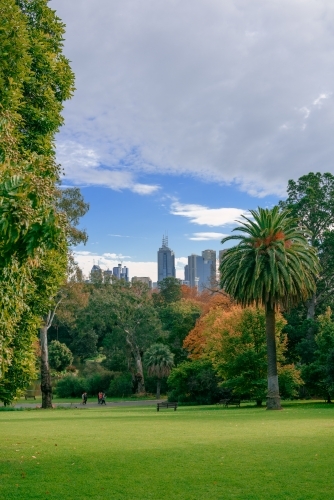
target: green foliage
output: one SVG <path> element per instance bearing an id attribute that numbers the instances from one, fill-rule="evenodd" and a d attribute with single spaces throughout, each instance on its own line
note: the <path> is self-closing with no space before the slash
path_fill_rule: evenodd
<path id="1" fill-rule="evenodd" d="M 331 397 L 334 392 L 333 365 L 334 339 L 334 323 L 332 317 L 331 309 L 329 307 L 326 313 L 318 317 L 318 332 L 314 339 L 316 347 L 314 353 L 314 361 L 306 365 L 302 366 L 302 377 L 309 392 L 314 395 L 322 395 L 330 400 Z"/>
<path id="2" fill-rule="evenodd" d="M 87 390 L 87 382 L 84 378 L 79 378 L 73 375 L 68 375 L 58 381 L 56 387 L 56 391 L 57 395 L 61 398 L 76 397 L 81 397 L 82 393 Z"/>
<path id="3" fill-rule="evenodd" d="M 317 251 L 320 261 L 321 267 L 319 272 L 316 277 L 316 281 L 317 289 L 314 298 L 314 304 L 318 309 L 325 304 L 331 304 L 334 288 L 334 233 L 333 229 L 334 219 L 334 176 L 329 173 L 315 173 L 311 172 L 301 177 L 296 181 L 290 180 L 287 187 L 288 196 L 285 201 L 280 202 L 280 206 L 284 208 L 288 208 L 299 223 L 302 228 L 306 228 L 310 236 L 311 244 Z M 314 318 L 315 312 L 315 307 L 309 310 L 309 317 Z"/>
<path id="4" fill-rule="evenodd" d="M 172 277 L 167 277 L 158 283 L 159 293 L 154 295 L 154 299 L 157 305 L 164 305 L 172 303 L 180 300 L 182 296 L 181 283 L 179 279 Z"/>
<path id="5" fill-rule="evenodd" d="M 171 370 L 174 365 L 174 356 L 167 345 L 157 343 L 151 345 L 146 351 L 144 357 L 144 363 L 148 371 L 149 375 L 155 376 L 159 378 L 167 377 L 170 373 Z"/>
<path id="6" fill-rule="evenodd" d="M 88 236 L 85 230 L 78 229 L 78 226 L 82 217 L 86 214 L 89 209 L 89 204 L 85 202 L 79 188 L 65 188 L 67 189 L 62 189 L 58 192 L 57 205 L 58 210 L 66 216 L 67 224 L 67 237 L 69 245 L 76 245 L 80 243 L 86 243 L 88 239 Z"/>
<path id="7" fill-rule="evenodd" d="M 110 397 L 123 397 L 130 396 L 133 391 L 133 385 L 132 378 L 131 374 L 127 373 L 122 373 L 115 377 L 110 383 L 109 389 L 107 391 L 107 395 Z"/>
<path id="8" fill-rule="evenodd" d="M 0 210 L 0 361 L 0 393 L 11 400 L 26 387 L 35 374 L 36 333 L 40 323 L 40 315 L 45 313 L 50 306 L 50 297 L 52 291 L 64 278 L 66 271 L 66 218 L 56 210 L 56 184 L 59 179 L 59 168 L 54 159 L 54 136 L 63 120 L 61 114 L 64 100 L 71 96 L 73 89 L 73 75 L 67 60 L 62 54 L 64 26 L 48 6 L 46 0 L 2 0 L 0 6 Z M 50 251 L 56 266 L 49 266 Z M 49 273 L 43 273 L 48 266 Z"/>
<path id="9" fill-rule="evenodd" d="M 283 365 L 279 367 L 279 372 L 278 379 L 279 377 L 280 396 L 284 399 L 293 399 L 298 397 L 300 388 L 303 384 L 300 374 L 299 370 L 296 370 L 295 365 Z"/>
<path id="10" fill-rule="evenodd" d="M 72 364 L 73 360 L 73 355 L 69 348 L 64 344 L 54 339 L 49 346 L 49 361 L 51 368 L 59 372 L 64 371 L 66 367 Z"/>
<path id="11" fill-rule="evenodd" d="M 168 337 L 167 337 L 166 341 L 174 354 L 176 365 L 187 357 L 187 353 L 183 348 L 183 342 L 190 331 L 194 328 L 196 321 L 201 316 L 201 310 L 200 306 L 192 301 L 184 299 L 179 300 L 179 301 L 166 304 L 158 309 L 158 313 L 162 323 L 164 331 L 167 332 Z"/>
<path id="12" fill-rule="evenodd" d="M 169 390 L 168 397 L 169 401 L 187 402 L 201 404 L 211 404 L 220 400 L 221 392 L 218 386 L 220 381 L 216 374 L 210 361 L 204 360 L 197 360 L 195 361 L 185 361 L 173 369 L 168 379 L 168 384 Z"/>
<path id="13" fill-rule="evenodd" d="M 315 277 L 319 269 L 318 260 L 314 250 L 309 244 L 302 231 L 298 230 L 296 220 L 291 217 L 288 210 L 280 211 L 277 206 L 272 209 L 258 209 L 258 211 L 250 210 L 253 219 L 244 217 L 245 221 L 233 230 L 246 234 L 225 237 L 221 243 L 235 239 L 240 240 L 239 244 L 226 250 L 222 258 L 220 267 L 221 279 L 221 285 L 224 290 L 243 305 L 260 304 L 281 305 L 286 308 L 296 305 L 302 300 L 309 298 L 315 289 Z"/>

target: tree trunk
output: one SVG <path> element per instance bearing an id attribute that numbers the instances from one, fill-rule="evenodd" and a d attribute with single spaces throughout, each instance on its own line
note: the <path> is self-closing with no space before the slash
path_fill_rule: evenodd
<path id="1" fill-rule="evenodd" d="M 138 383 L 137 390 L 138 393 L 145 393 L 145 385 L 143 369 L 142 361 L 139 349 L 140 348 L 136 347 L 133 354 L 134 354 L 136 370 L 136 378 Z"/>
<path id="2" fill-rule="evenodd" d="M 42 403 L 42 408 L 46 409 L 48 408 L 52 408 L 52 389 L 50 372 L 48 354 L 48 341 L 47 337 L 49 318 L 47 318 L 40 329 L 41 360 L 41 381 Z"/>
<path id="3" fill-rule="evenodd" d="M 161 382 L 160 378 L 158 378 L 157 383 L 156 399 L 160 399 L 160 394 Z"/>
<path id="4" fill-rule="evenodd" d="M 307 304 L 307 319 L 312 319 L 312 321 L 315 317 L 316 299 L 316 294 L 314 293 L 311 298 L 307 301 L 306 306 Z"/>
<path id="5" fill-rule="evenodd" d="M 275 308 L 268 302 L 266 305 L 266 330 L 267 348 L 268 370 L 268 382 L 267 405 L 267 410 L 278 410 L 282 409 L 280 400 L 277 367 L 276 345 L 275 330 Z"/>

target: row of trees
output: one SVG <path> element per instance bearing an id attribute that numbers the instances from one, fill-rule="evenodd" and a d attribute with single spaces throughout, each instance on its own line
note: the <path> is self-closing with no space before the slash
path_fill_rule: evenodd
<path id="1" fill-rule="evenodd" d="M 49 8 L 47 0 L 2 0 L 0 7 L 0 228 L 1 233 L 0 248 L 0 399 L 7 403 L 13 400 L 35 377 L 38 367 L 35 359 L 41 358 L 41 381 L 43 396 L 43 407 L 51 406 L 51 399 L 46 332 L 50 324 L 59 291 L 67 281 L 69 261 L 69 245 L 86 238 L 85 233 L 75 229 L 79 218 L 88 208 L 78 190 L 60 190 L 61 170 L 55 159 L 54 138 L 63 122 L 61 113 L 64 101 L 70 98 L 74 89 L 74 76 L 68 61 L 62 53 L 64 26 L 53 10 Z M 40 331 L 40 343 L 36 333 Z"/>
<path id="2" fill-rule="evenodd" d="M 293 208 L 283 206 L 268 210 L 252 211 L 253 218 L 245 220 L 242 229 L 241 242 L 226 252 L 221 265 L 222 287 L 197 294 L 194 290 L 181 286 L 178 280 L 170 278 L 160 283 L 160 292 L 151 294 L 143 283 L 129 284 L 118 280 L 102 284 L 99 280 L 88 285 L 78 281 L 72 284 L 56 313 L 54 325 L 50 330 L 50 338 L 60 340 L 70 348 L 78 366 L 88 359 L 100 355 L 103 361 L 98 365 L 108 371 L 115 387 L 114 379 L 127 373 L 131 375 L 133 392 L 145 392 L 145 374 L 153 373 L 155 367 L 159 380 L 175 365 L 169 378 L 170 397 L 193 401 L 212 402 L 220 398 L 224 391 L 233 392 L 241 397 L 255 400 L 259 406 L 266 397 L 268 408 L 280 408 L 279 384 L 281 397 L 292 397 L 304 393 L 330 396 L 332 384 L 332 321 L 330 309 L 323 309 L 330 305 L 331 295 L 327 295 L 327 300 L 315 300 L 318 284 L 330 279 L 331 266 L 327 266 L 326 274 L 318 262 L 319 249 L 312 245 L 311 232 L 292 216 Z M 329 183 L 330 175 L 310 174 L 307 178 L 309 183 Z M 331 254 L 329 235 L 326 242 L 327 262 Z M 159 364 L 159 348 L 163 351 L 166 364 Z M 151 368 L 143 362 L 151 352 Z M 314 318 L 309 318 L 310 300 L 314 309 Z M 265 373 L 269 365 L 269 396 Z M 318 207 L 313 207 L 312 218 L 317 210 L 322 214 Z M 316 306 L 321 314 L 316 316 Z M 306 185 L 304 176 L 300 182 Z"/>

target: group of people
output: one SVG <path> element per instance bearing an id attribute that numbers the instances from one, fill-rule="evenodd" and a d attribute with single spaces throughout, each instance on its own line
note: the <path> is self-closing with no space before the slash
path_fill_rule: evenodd
<path id="1" fill-rule="evenodd" d="M 105 393 L 100 391 L 98 394 L 98 404 L 105 405 L 106 405 L 106 397 Z M 82 395 L 82 404 L 87 404 L 88 395 L 87 392 L 84 392 Z"/>
<path id="2" fill-rule="evenodd" d="M 104 405 L 102 404 L 106 405 L 106 401 L 105 400 L 106 396 L 105 393 L 101 392 L 99 392 L 98 395 L 98 404 Z"/>

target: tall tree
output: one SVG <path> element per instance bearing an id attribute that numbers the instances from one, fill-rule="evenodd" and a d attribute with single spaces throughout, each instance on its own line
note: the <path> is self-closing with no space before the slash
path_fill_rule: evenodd
<path id="1" fill-rule="evenodd" d="M 301 228 L 306 228 L 308 232 L 307 235 L 312 246 L 317 250 L 321 265 L 321 269 L 316 280 L 316 289 L 310 298 L 307 302 L 307 319 L 314 320 L 316 312 L 316 307 L 326 302 L 333 295 L 334 289 L 334 232 L 333 228 L 334 222 L 334 176 L 329 173 L 312 173 L 312 172 L 299 178 L 297 181 L 289 180 L 287 190 L 288 196 L 285 201 L 280 202 L 280 207 L 290 209 L 292 216 L 296 218 Z"/>
<path id="2" fill-rule="evenodd" d="M 160 395 L 161 379 L 164 377 L 168 377 L 174 364 L 174 356 L 167 345 L 157 343 L 150 346 L 145 353 L 144 358 L 144 362 L 148 370 L 149 375 L 157 376 L 157 385 L 156 398 L 160 400 Z"/>
<path id="3" fill-rule="evenodd" d="M 67 250 L 65 242 L 65 220 L 56 208 L 56 185 L 59 179 L 59 168 L 55 161 L 54 136 L 63 120 L 61 113 L 63 102 L 72 95 L 74 77 L 67 60 L 62 54 L 64 26 L 48 6 L 46 0 L 3 0 L 0 4 L 0 209 L 1 230 L 0 249 L 1 255 L 0 276 L 0 392 L 5 394 L 6 401 L 12 400 L 20 389 L 24 388 L 33 374 L 32 363 L 36 342 L 36 331 L 39 325 L 39 315 L 31 306 L 42 294 L 35 279 L 35 271 L 40 265 L 47 251 L 54 251 L 62 262 L 62 256 Z"/>
<path id="4" fill-rule="evenodd" d="M 310 297 L 315 292 L 315 278 L 319 270 L 319 265 L 315 250 L 311 247 L 302 231 L 297 228 L 297 221 L 291 217 L 288 210 L 280 211 L 278 207 L 271 209 L 250 210 L 252 218 L 243 217 L 244 221 L 235 230 L 245 234 L 227 236 L 221 243 L 236 239 L 240 240 L 238 244 L 225 252 L 222 258 L 220 268 L 222 288 L 228 293 L 239 303 L 244 306 L 261 304 L 265 307 L 268 368 L 268 382 L 267 409 L 281 409 L 278 381 L 275 328 L 275 311 L 279 308 L 287 309 Z"/>

